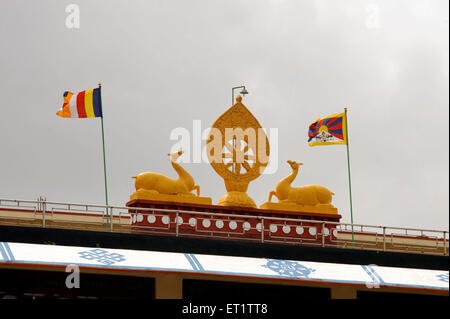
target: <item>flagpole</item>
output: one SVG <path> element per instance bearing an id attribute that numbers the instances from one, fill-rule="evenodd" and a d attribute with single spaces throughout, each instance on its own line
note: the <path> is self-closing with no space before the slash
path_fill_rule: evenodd
<path id="1" fill-rule="evenodd" d="M 102 112 L 101 117 L 102 140 L 103 150 L 103 154 L 104 174 L 105 196 L 106 204 L 106 218 L 107 216 L 106 225 L 106 229 L 107 231 L 110 227 L 108 204 L 108 197 L 107 184 L 106 163 L 105 147 L 104 134 L 103 115 L 103 111 L 101 97 L 101 82 L 99 82 L 99 91 L 100 89 L 99 99 Z M 112 226 L 112 222 L 111 220 L 111 224 Z"/>
<path id="2" fill-rule="evenodd" d="M 345 123 L 346 127 L 345 131 L 346 137 L 347 155 L 348 173 L 349 187 L 350 207 L 351 218 L 352 236 L 352 243 L 353 247 L 355 245 L 354 238 L 353 219 L 352 202 L 351 180 L 350 167 L 349 149 L 348 130 L 347 112 L 347 108 L 344 108 L 345 112 Z"/>

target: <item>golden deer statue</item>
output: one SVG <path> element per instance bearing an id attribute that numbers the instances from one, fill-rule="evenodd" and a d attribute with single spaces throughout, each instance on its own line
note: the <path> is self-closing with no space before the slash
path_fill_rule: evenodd
<path id="1" fill-rule="evenodd" d="M 269 202 L 271 202 L 272 197 L 275 195 L 278 199 L 280 203 L 289 203 L 309 206 L 326 205 L 330 205 L 334 193 L 322 186 L 318 185 L 309 185 L 298 187 L 291 187 L 291 184 L 295 179 L 298 173 L 299 166 L 304 164 L 288 160 L 287 163 L 292 167 L 292 173 L 280 181 L 277 185 L 276 190 L 269 193 Z"/>
<path id="2" fill-rule="evenodd" d="M 197 193 L 197 196 L 200 196 L 200 186 L 195 184 L 194 180 L 191 175 L 175 161 L 183 154 L 183 150 L 177 152 L 168 154 L 170 157 L 172 166 L 177 173 L 179 177 L 175 179 L 170 178 L 162 174 L 154 172 L 145 172 L 132 177 L 136 179 L 135 184 L 136 192 L 144 191 L 148 194 L 159 194 L 176 195 L 195 196 L 191 192 L 196 189 Z"/>

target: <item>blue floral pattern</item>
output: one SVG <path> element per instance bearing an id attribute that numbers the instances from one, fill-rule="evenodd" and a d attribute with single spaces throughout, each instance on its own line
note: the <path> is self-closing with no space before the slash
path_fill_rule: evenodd
<path id="1" fill-rule="evenodd" d="M 296 261 L 291 261 L 281 260 L 269 259 L 266 265 L 262 266 L 275 272 L 281 276 L 285 277 L 294 278 L 307 278 L 311 273 L 315 271 L 314 269 L 306 267 Z"/>
<path id="2" fill-rule="evenodd" d="M 93 249 L 86 251 L 79 252 L 80 257 L 89 260 L 95 260 L 100 263 L 107 265 L 111 265 L 126 260 L 123 255 L 116 253 L 108 253 L 108 251 L 103 249 L 100 249 L 96 248 L 98 249 Z"/>
<path id="3" fill-rule="evenodd" d="M 449 274 L 447 271 L 447 273 L 436 275 L 436 276 L 439 280 L 444 282 L 449 283 Z"/>

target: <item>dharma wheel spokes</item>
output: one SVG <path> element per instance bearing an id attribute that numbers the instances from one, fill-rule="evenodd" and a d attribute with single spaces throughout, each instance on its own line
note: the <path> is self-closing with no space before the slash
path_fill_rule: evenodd
<path id="1" fill-rule="evenodd" d="M 256 160 L 256 157 L 252 148 L 250 148 L 246 140 L 241 140 L 234 138 L 235 139 L 225 142 L 222 152 L 222 158 L 226 168 L 230 170 L 233 174 L 240 175 L 244 172 L 244 174 L 251 171 L 254 164 Z"/>

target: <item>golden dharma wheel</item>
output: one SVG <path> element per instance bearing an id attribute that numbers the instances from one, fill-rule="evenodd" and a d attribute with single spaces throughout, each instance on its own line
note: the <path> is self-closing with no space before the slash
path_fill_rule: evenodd
<path id="1" fill-rule="evenodd" d="M 241 103 L 243 97 L 239 96 L 236 99 L 236 103 L 223 114 L 212 124 L 207 140 L 207 153 L 209 161 L 214 170 L 224 179 L 227 192 L 240 192 L 245 194 L 233 194 L 239 197 L 239 204 L 229 200 L 230 195 L 226 199 L 219 201 L 218 205 L 232 206 L 230 205 L 255 207 L 253 202 L 245 193 L 250 182 L 260 176 L 268 164 L 270 149 L 268 138 L 260 124 L 249 110 Z"/>

